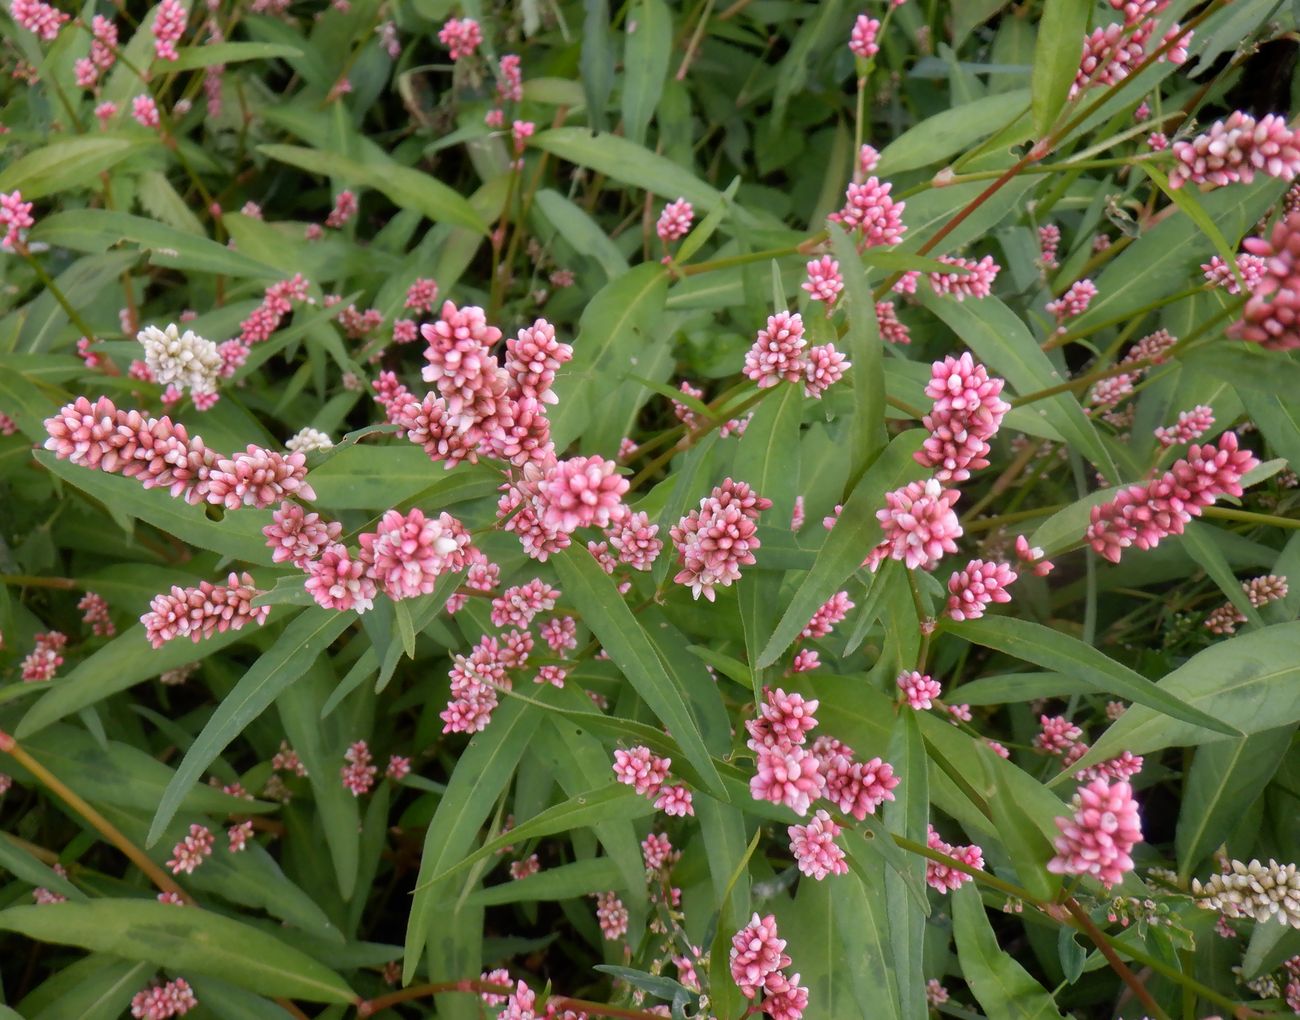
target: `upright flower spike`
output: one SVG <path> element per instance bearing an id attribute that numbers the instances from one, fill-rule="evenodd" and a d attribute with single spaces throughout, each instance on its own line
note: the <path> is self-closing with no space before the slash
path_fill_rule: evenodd
<path id="1" fill-rule="evenodd" d="M 155 54 L 158 59 L 175 62 L 180 59 L 176 46 L 184 32 L 188 18 L 184 5 L 178 0 L 161 0 L 157 8 L 153 29 Z"/>
<path id="2" fill-rule="evenodd" d="M 694 216 L 694 211 L 691 203 L 681 197 L 665 206 L 656 224 L 656 232 L 661 241 L 666 244 L 683 238 L 690 231 Z"/>
<path id="3" fill-rule="evenodd" d="M 0 250 L 12 251 L 25 242 L 26 232 L 34 226 L 35 221 L 31 214 L 33 207 L 33 202 L 24 202 L 20 191 L 16 190 L 8 194 L 0 193 L 0 227 L 3 231 L 3 235 L 0 239 Z"/>
<path id="4" fill-rule="evenodd" d="M 1242 243 L 1249 254 L 1264 259 L 1264 268 L 1241 313 L 1241 319 L 1228 328 L 1229 335 L 1254 343 L 1271 350 L 1286 351 L 1300 348 L 1300 212 L 1292 212 L 1276 224 L 1267 238 L 1257 237 L 1248 238 Z"/>
<path id="5" fill-rule="evenodd" d="M 841 827 L 834 822 L 826 811 L 819 809 L 807 825 L 793 825 L 788 827 L 791 852 L 799 869 L 803 874 L 820 881 L 829 876 L 847 874 L 848 868 L 845 851 L 833 842 L 841 831 Z"/>
<path id="6" fill-rule="evenodd" d="M 1073 817 L 1057 817 L 1056 823 L 1061 832 L 1055 841 L 1056 855 L 1047 864 L 1048 870 L 1056 874 L 1081 875 L 1095 878 L 1108 889 L 1116 884 L 1135 866 L 1130 853 L 1143 836 L 1136 802 L 1128 782 L 1111 783 L 1100 777 L 1080 788 L 1072 801 Z"/>
<path id="7" fill-rule="evenodd" d="M 903 561 L 909 569 L 933 570 L 944 554 L 957 552 L 956 539 L 962 535 L 962 529 L 953 508 L 959 496 L 955 490 L 945 490 L 936 478 L 924 482 L 915 481 L 885 495 L 886 507 L 876 513 L 885 533 L 885 539 L 870 552 L 865 563 L 874 572 L 886 557 Z"/>

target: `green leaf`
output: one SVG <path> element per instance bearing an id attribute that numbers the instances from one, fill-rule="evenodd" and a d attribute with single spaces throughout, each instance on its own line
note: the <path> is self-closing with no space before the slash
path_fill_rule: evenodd
<path id="1" fill-rule="evenodd" d="M 639 145 L 644 145 L 646 130 L 659 102 L 671 57 L 673 23 L 672 14 L 663 0 L 636 0 L 624 19 L 628 32 L 625 48 L 622 106 L 625 137 Z"/>
<path id="2" fill-rule="evenodd" d="M 733 211 L 733 200 L 741 182 L 741 176 L 734 177 L 723 195 L 724 202 L 708 212 L 704 218 L 699 222 L 681 242 L 675 255 L 676 261 L 680 264 L 687 262 L 703 245 L 711 237 L 728 213 Z"/>
<path id="3" fill-rule="evenodd" d="M 962 683 L 960 689 L 960 702 L 972 705 L 997 705 L 1092 692 L 1096 688 L 1090 683 L 1050 672 L 1028 672 L 1022 673 L 981 677 L 973 681 Z"/>
<path id="4" fill-rule="evenodd" d="M 542 215 L 576 253 L 594 258 L 601 266 L 608 280 L 613 280 L 629 271 L 626 257 L 595 220 L 582 208 L 552 189 L 541 189 L 534 200 Z"/>
<path id="5" fill-rule="evenodd" d="M 558 372 L 554 390 L 559 399 L 550 415 L 552 434 L 557 449 L 562 450 L 587 428 L 599 409 L 615 399 L 625 400 L 625 389 L 619 385 L 625 373 L 637 368 L 647 349 L 665 338 L 656 336 L 667 295 L 667 274 L 660 265 L 640 265 L 605 285 L 587 305 L 582 314 L 572 360 Z"/>
<path id="6" fill-rule="evenodd" d="M 338 772 L 350 735 L 343 732 L 344 724 L 337 715 L 322 718 L 322 707 L 327 701 L 335 684 L 334 672 L 322 658 L 317 660 L 298 682 L 287 686 L 275 700 L 278 714 L 286 736 L 306 767 L 315 807 L 318 812 L 341 896 L 346 900 L 353 896 L 358 871 L 360 818 L 357 800 L 340 784 Z"/>
<path id="7" fill-rule="evenodd" d="M 270 564 L 270 551 L 260 529 L 271 521 L 269 512 L 247 509 L 227 511 L 222 519 L 214 520 L 208 517 L 203 506 L 195 506 L 172 496 L 164 489 L 143 489 L 137 479 L 110 474 L 58 460 L 53 453 L 42 450 L 33 455 L 50 471 L 117 513 L 136 518 L 184 541 L 238 560 L 266 564 Z"/>
<path id="8" fill-rule="evenodd" d="M 1193 560 L 1203 568 L 1239 613 L 1243 614 L 1251 624 L 1262 628 L 1263 623 L 1258 610 L 1251 604 L 1218 541 L 1224 533 L 1213 526 L 1198 522 L 1191 522 L 1186 525 L 1181 540 Z"/>
<path id="9" fill-rule="evenodd" d="M 404 958 L 404 981 L 409 982 L 419 967 L 426 944 L 444 975 L 435 973 L 431 977 L 452 977 L 462 962 L 463 948 L 446 926 L 448 901 L 454 899 L 459 891 L 453 883 L 428 884 L 428 879 L 454 866 L 467 855 L 480 829 L 516 769 L 538 720 L 521 699 L 504 699 L 486 730 L 473 736 L 457 763 L 427 831 L 406 934 Z"/>
<path id="10" fill-rule="evenodd" d="M 885 390 L 882 366 L 882 344 L 875 312 L 875 303 L 861 267 L 862 263 L 847 235 L 836 224 L 829 227 L 833 252 L 843 268 L 845 285 L 844 296 L 848 319 L 848 352 L 851 356 L 854 400 L 850 450 L 850 479 L 855 481 L 885 445 Z"/>
<path id="11" fill-rule="evenodd" d="M 900 1016 L 905 1020 L 923 1020 L 928 1014 L 924 992 L 925 982 L 922 958 L 926 915 L 909 901 L 912 887 L 918 886 L 924 877 L 925 861 L 917 857 L 908 859 L 905 874 L 892 867 L 884 875 L 885 898 L 889 915 L 890 947 L 899 983 Z M 896 766 L 901 781 L 895 799 L 884 805 L 884 828 L 890 833 L 901 835 L 917 843 L 926 843 L 929 808 L 928 759 L 915 712 L 905 711 L 898 716 L 889 746 L 888 760 Z"/>
<path id="12" fill-rule="evenodd" d="M 1022 395 L 1056 386 L 1065 381 L 1039 346 L 1021 319 L 996 297 L 960 302 L 936 294 L 926 287 L 917 292 L 921 303 L 947 323 L 989 368 L 1004 376 L 1018 394 Z M 1109 479 L 1119 479 L 1121 475 L 1090 419 L 1072 393 L 1058 393 L 1031 406 L 1082 455 L 1086 457 Z"/>
<path id="13" fill-rule="evenodd" d="M 8 871 L 15 877 L 33 886 L 48 888 L 70 899 L 85 900 L 85 894 L 67 879 L 29 852 L 26 845 L 20 845 L 16 837 L 8 833 L 0 833 L 0 868 Z"/>
<path id="14" fill-rule="evenodd" d="M 149 963 L 127 960 L 96 953 L 62 967 L 18 1004 L 26 1020 L 118 1020 L 127 1009 L 134 995 L 142 989 L 155 968 Z"/>
<path id="15" fill-rule="evenodd" d="M 255 60 L 270 60 L 283 57 L 302 57 L 302 50 L 288 45 L 257 42 L 227 42 L 223 43 L 206 43 L 200 46 L 180 47 L 177 61 L 155 60 L 154 72 L 175 72 Z"/>
<path id="16" fill-rule="evenodd" d="M 157 143 L 152 138 L 124 137 L 104 133 L 84 135 L 54 142 L 30 152 L 11 163 L 0 174 L 0 192 L 21 191 L 26 200 L 41 198 L 98 181 L 99 175 L 142 149 Z"/>
<path id="17" fill-rule="evenodd" d="M 377 446 L 366 444 L 337 448 L 309 472 L 307 479 L 317 494 L 316 505 L 336 510 L 352 509 L 383 510 L 417 497 L 422 502 L 440 508 L 495 494 L 500 475 L 485 464 L 461 464 L 450 470 L 443 464 L 432 462 L 421 447 L 407 443 L 403 445 Z"/>
<path id="18" fill-rule="evenodd" d="M 1296 726 L 1290 725 L 1235 739 L 1211 743 L 1197 749 L 1185 780 L 1175 840 L 1180 881 L 1186 882 L 1203 860 L 1215 851 L 1241 822 L 1243 806 L 1253 804 L 1278 770 L 1290 745 Z"/>
<path id="19" fill-rule="evenodd" d="M 589 826 L 606 819 L 623 819 L 632 820 L 651 815 L 655 810 L 651 800 L 635 793 L 630 787 L 612 781 L 604 785 L 574 796 L 543 811 L 484 844 L 443 871 L 424 880 L 414 888 L 417 892 L 433 884 L 441 882 L 478 861 L 489 858 L 507 847 L 538 838 Z"/>
<path id="20" fill-rule="evenodd" d="M 1161 692 L 1179 699 L 1216 723 L 1212 728 L 1164 716 L 1144 705 L 1134 704 L 1105 732 L 1075 767 L 1085 768 L 1127 749 L 1138 755 L 1173 746 L 1197 745 L 1224 738 L 1218 735 L 1224 726 L 1248 735 L 1300 722 L 1300 701 L 1294 695 L 1296 681 L 1300 678 L 1300 623 L 1283 623 L 1221 641 L 1198 653 L 1158 683 Z"/>
<path id="21" fill-rule="evenodd" d="M 849 498 L 834 528 L 828 533 L 812 567 L 804 578 L 756 664 L 764 667 L 775 663 L 800 633 L 814 613 L 857 571 L 863 557 L 881 537 L 881 527 L 874 514 L 884 503 L 883 495 L 921 473 L 913 458 L 925 435 L 919 430 L 912 430 L 895 438 L 857 484 Z"/>
<path id="22" fill-rule="evenodd" d="M 1046 136 L 1069 99 L 1070 89 L 1077 74 L 1090 12 L 1090 5 L 1079 0 L 1046 0 L 1039 23 L 1031 79 L 1031 107 L 1034 132 L 1040 139 Z"/>
<path id="23" fill-rule="evenodd" d="M 951 894 L 955 940 L 962 973 L 989 1020 L 1059 1020 L 1061 1014 L 1050 994 L 1042 988 L 1016 960 L 1000 946 L 974 883 L 967 883 Z"/>
<path id="24" fill-rule="evenodd" d="M 152 263 L 174 269 L 254 279 L 274 279 L 281 275 L 278 270 L 208 238 L 149 219 L 120 212 L 98 209 L 79 209 L 75 211 L 57 212 L 40 220 L 32 232 L 30 239 L 81 252 L 100 253 L 120 243 L 131 243 L 148 254 Z"/>
<path id="25" fill-rule="evenodd" d="M 520 880 L 512 880 L 472 892 L 466 902 L 478 906 L 490 906 L 523 902 L 554 901 L 583 897 L 608 890 L 622 890 L 626 888 L 617 865 L 609 857 L 597 857 L 546 869 Z M 654 807 L 647 802 L 652 812 Z"/>
<path id="26" fill-rule="evenodd" d="M 162 797 L 149 832 L 147 844 L 153 846 L 171 821 L 186 794 L 216 757 L 291 684 L 300 678 L 322 652 L 355 621 L 354 614 L 312 607 L 293 619 L 273 644 L 241 678 L 234 688 L 222 701 L 187 752 Z"/>
<path id="27" fill-rule="evenodd" d="M 581 79 L 590 121 L 594 130 L 600 132 L 607 131 L 606 105 L 613 85 L 614 61 L 610 28 L 611 24 L 608 0 L 582 0 L 585 11 L 580 60 Z"/>
<path id="28" fill-rule="evenodd" d="M 1029 101 L 1029 89 L 1019 89 L 985 97 L 943 110 L 920 121 L 895 139 L 880 152 L 878 174 L 886 178 L 938 162 L 970 148 L 981 139 L 1004 127 L 1022 114 Z M 1075 39 L 1076 48 L 1081 48 L 1081 35 Z"/>
<path id="29" fill-rule="evenodd" d="M 685 198 L 699 211 L 708 212 L 725 203 L 722 193 L 702 181 L 692 173 L 670 160 L 626 139 L 607 134 L 594 135 L 587 128 L 565 127 L 552 129 L 533 136 L 529 144 L 569 162 L 604 174 L 622 183 L 642 189 L 670 200 Z"/>
<path id="30" fill-rule="evenodd" d="M 1240 732 L 1225 721 L 1201 710 L 1080 640 L 1033 622 L 1009 617 L 986 616 L 980 619 L 960 622 L 946 621 L 943 629 L 976 644 L 1001 651 L 1013 657 L 1091 684 L 1096 691 L 1117 695 L 1183 723 L 1212 729 L 1219 733 L 1235 736 Z"/>
<path id="31" fill-rule="evenodd" d="M 228 631 L 204 640 L 201 650 L 190 641 L 175 640 L 156 650 L 151 648 L 142 625 L 135 624 L 78 664 L 68 675 L 49 687 L 29 710 L 17 726 L 16 737 L 26 739 L 53 723 L 79 710 L 99 702 L 136 684 L 214 653 L 249 636 L 243 631 Z M 281 612 L 284 619 L 297 610 L 289 607 Z"/>
<path id="32" fill-rule="evenodd" d="M 1228 243 L 1217 225 L 1207 212 L 1197 196 L 1199 192 L 1194 188 L 1185 187 L 1176 189 L 1171 186 L 1169 178 L 1160 170 L 1149 162 L 1137 163 L 1139 168 L 1181 211 L 1185 213 L 1212 244 L 1217 254 L 1230 269 L 1241 293 L 1249 293 L 1238 266 L 1235 246 Z"/>
<path id="33" fill-rule="evenodd" d="M 11 907 L 0 913 L 0 929 L 12 931 L 38 941 L 78 946 L 183 972 L 211 975 L 256 992 L 314 1002 L 352 1003 L 357 997 L 343 979 L 311 957 L 255 927 L 206 910 L 191 908 L 184 909 L 150 900 L 104 898 L 86 902 Z"/>
<path id="34" fill-rule="evenodd" d="M 554 561 L 562 589 L 580 610 L 584 620 L 611 659 L 680 745 L 685 756 L 704 780 L 707 791 L 724 801 L 728 800 L 715 766 L 685 699 L 681 683 L 670 673 L 634 615 L 618 592 L 615 583 L 585 549 L 571 547 L 555 556 Z"/>
<path id="35" fill-rule="evenodd" d="M 432 176 L 390 160 L 374 165 L 360 163 L 338 153 L 290 145 L 271 144 L 258 146 L 258 151 L 270 158 L 320 176 L 335 178 L 357 186 L 372 188 L 382 193 L 399 208 L 416 210 L 434 222 L 454 225 L 485 235 L 489 232 L 488 226 L 465 198 L 448 186 Z"/>

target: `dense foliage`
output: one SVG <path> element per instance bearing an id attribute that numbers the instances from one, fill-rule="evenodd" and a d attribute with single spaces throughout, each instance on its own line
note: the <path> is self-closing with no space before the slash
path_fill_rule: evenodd
<path id="1" fill-rule="evenodd" d="M 1242 1017 L 1300 1013 L 1300 590 L 1300 403 L 1300 130 L 1291 128 L 1298 9 L 1278 0 L 732 1 L 222 0 L 62 4 L 10 0 L 0 29 L 0 635 L 0 1017 L 53 1018 L 302 1016 L 850 1018 Z"/>

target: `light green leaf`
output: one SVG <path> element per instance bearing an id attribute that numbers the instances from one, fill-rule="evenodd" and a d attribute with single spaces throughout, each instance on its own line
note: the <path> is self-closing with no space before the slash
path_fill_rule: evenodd
<path id="1" fill-rule="evenodd" d="M 1002 949 L 990 924 L 975 883 L 967 883 L 951 894 L 956 945 L 962 973 L 989 1020 L 1060 1020 L 1061 1015 L 1051 995 L 1039 985 L 1013 957 Z"/>
<path id="2" fill-rule="evenodd" d="M 668 69 L 672 46 L 673 20 L 671 12 L 663 0 L 636 0 L 625 19 L 628 32 L 625 48 L 622 106 L 625 137 L 639 145 L 644 144 L 646 130 L 659 102 Z"/>
<path id="3" fill-rule="evenodd" d="M 399 208 L 416 210 L 435 222 L 459 226 L 483 235 L 488 234 L 488 226 L 465 198 L 448 186 L 429 174 L 389 161 L 379 164 L 363 164 L 338 153 L 296 146 L 272 144 L 259 146 L 258 151 L 270 158 L 320 176 L 335 178 L 356 186 L 372 188 L 384 194 Z"/>
<path id="4" fill-rule="evenodd" d="M 607 131 L 606 105 L 613 85 L 614 65 L 613 48 L 611 40 L 611 24 L 608 0 L 582 0 L 585 10 L 580 59 L 581 82 L 590 120 L 594 131 L 601 132 Z"/>
<path id="5" fill-rule="evenodd" d="M 587 212 L 564 196 L 551 189 L 540 189 L 535 200 L 538 208 L 547 221 L 578 254 L 592 257 L 600 264 L 606 275 L 606 279 L 612 281 L 628 271 L 626 256 Z"/>
<path id="6" fill-rule="evenodd" d="M 885 387 L 882 366 L 882 344 L 875 312 L 875 304 L 861 261 L 847 235 L 835 225 L 830 225 L 832 248 L 842 268 L 845 283 L 844 296 L 848 319 L 848 352 L 851 356 L 854 403 L 850 449 L 850 480 L 855 481 L 885 445 Z"/>
<path id="7" fill-rule="evenodd" d="M 311 607 L 293 619 L 273 644 L 241 678 L 233 690 L 225 697 L 185 755 L 161 799 L 150 830 L 147 844 L 153 846 L 171 821 L 186 794 L 221 751 L 267 708 L 286 687 L 299 679 L 321 653 L 355 621 L 354 614 Z"/>
<path id="8" fill-rule="evenodd" d="M 1078 0 L 1046 0 L 1039 23 L 1031 79 L 1031 107 L 1034 132 L 1040 139 L 1046 136 L 1069 97 L 1069 92 L 1077 73 L 1091 6 Z"/>
<path id="9" fill-rule="evenodd" d="M 1109 657 L 1091 645 L 1063 633 L 1033 622 L 1009 617 L 986 616 L 980 619 L 960 622 L 945 621 L 944 629 L 973 643 L 1001 651 L 1013 657 L 1091 684 L 1095 690 L 1120 696 L 1186 725 L 1208 728 L 1234 737 L 1239 732 L 1225 720 L 1205 712 Z"/>
<path id="10" fill-rule="evenodd" d="M 1191 522 L 1186 525 L 1181 540 L 1193 560 L 1203 568 L 1239 613 L 1243 614 L 1251 624 L 1262 627 L 1263 623 L 1258 610 L 1250 603 L 1225 554 L 1218 543 L 1218 538 L 1224 533 L 1212 526 L 1198 522 Z"/>
<path id="11" fill-rule="evenodd" d="M 908 898 L 924 878 L 925 861 L 917 857 L 907 859 L 904 873 L 893 866 L 884 874 L 885 896 L 889 917 L 889 939 L 894 966 L 899 982 L 899 1012 L 902 1020 L 923 1020 L 928 1014 L 924 994 L 925 980 L 922 960 L 926 915 Z M 901 781 L 894 800 L 885 803 L 883 821 L 885 830 L 919 843 L 926 842 L 929 807 L 928 761 L 916 714 L 907 710 L 898 716 L 889 745 L 888 760 L 896 766 Z"/>
<path id="12" fill-rule="evenodd" d="M 758 660 L 758 666 L 769 666 L 777 661 L 820 607 L 857 571 L 863 557 L 880 538 L 881 528 L 874 514 L 884 503 L 883 495 L 923 472 L 913 459 L 925 435 L 918 430 L 912 430 L 895 438 L 861 479 L 846 502 L 836 526 L 828 533 L 812 567 L 804 578 Z"/>
<path id="13" fill-rule="evenodd" d="M 1029 89 L 1018 89 L 985 97 L 943 110 L 920 121 L 895 139 L 881 151 L 878 172 L 883 179 L 938 162 L 970 148 L 974 143 L 1000 129 L 1021 116 L 1029 101 Z M 1075 40 L 1076 48 L 1081 48 L 1081 35 Z"/>
<path id="14" fill-rule="evenodd" d="M 153 900 L 107 898 L 84 902 L 11 907 L 0 913 L 0 927 L 38 941 L 78 946 L 181 971 L 214 976 L 253 991 L 314 1002 L 351 1003 L 357 997 L 343 979 L 311 957 L 254 927 L 204 909 L 179 909 Z"/>
<path id="15" fill-rule="evenodd" d="M 144 985 L 155 968 L 149 963 L 127 960 L 96 953 L 62 967 L 18 1004 L 26 1020 L 118 1020 L 127 1009 L 132 998 Z"/>
<path id="16" fill-rule="evenodd" d="M 1132 705 L 1097 741 L 1076 766 L 1083 769 L 1127 749 L 1138 755 L 1173 746 L 1197 745 L 1224 738 L 1218 735 L 1225 726 L 1247 735 L 1300 722 L 1300 700 L 1293 695 L 1300 675 L 1300 622 L 1275 625 L 1218 642 L 1198 653 L 1158 683 L 1161 692 L 1176 698 L 1217 723 L 1210 727 L 1170 718 L 1142 704 Z"/>
<path id="17" fill-rule="evenodd" d="M 190 70 L 253 60 L 270 60 L 283 57 L 302 57 L 302 50 L 288 45 L 256 42 L 227 42 L 223 43 L 206 43 L 200 46 L 181 47 L 177 61 L 154 60 L 154 73 Z"/>
<path id="18" fill-rule="evenodd" d="M 26 200 L 41 198 L 98 181 L 99 175 L 139 151 L 155 143 L 152 139 L 105 134 L 84 135 L 54 142 L 30 152 L 11 163 L 0 174 L 0 192 L 21 191 Z"/>
<path id="19" fill-rule="evenodd" d="M 489 906 L 525 902 L 554 901 L 583 897 L 608 890 L 624 890 L 623 879 L 615 862 L 606 856 L 578 861 L 543 870 L 520 880 L 511 880 L 475 891 L 467 899 L 468 905 Z"/>
<path id="20" fill-rule="evenodd" d="M 585 549 L 570 547 L 554 557 L 561 588 L 580 610 L 584 620 L 611 659 L 681 746 L 684 754 L 704 780 L 708 791 L 724 801 L 728 799 L 716 769 L 685 699 L 682 685 L 668 670 L 638 621 L 618 592 L 615 584 Z"/>
<path id="21" fill-rule="evenodd" d="M 356 509 L 383 510 L 416 497 L 428 509 L 441 509 L 462 502 L 495 494 L 500 475 L 484 464 L 461 464 L 448 471 L 445 464 L 432 462 L 422 448 L 413 444 L 377 446 L 368 443 L 336 448 L 310 470 L 307 479 L 317 494 L 316 505 L 334 510 Z"/>

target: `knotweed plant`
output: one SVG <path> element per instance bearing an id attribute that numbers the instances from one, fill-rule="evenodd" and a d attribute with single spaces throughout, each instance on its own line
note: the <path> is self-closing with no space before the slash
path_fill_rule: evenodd
<path id="1" fill-rule="evenodd" d="M 1300 1013 L 1300 598 L 1290 580 L 1300 569 L 1300 126 L 1292 120 L 1294 6 L 1222 0 L 669 4 L 668 0 L 486 4 L 386 0 L 61 3 L 6 0 L 0 20 L 0 789 L 0 998 L 14 1016 L 592 1018 L 835 1020 L 861 1016 L 1261 1017 Z"/>

